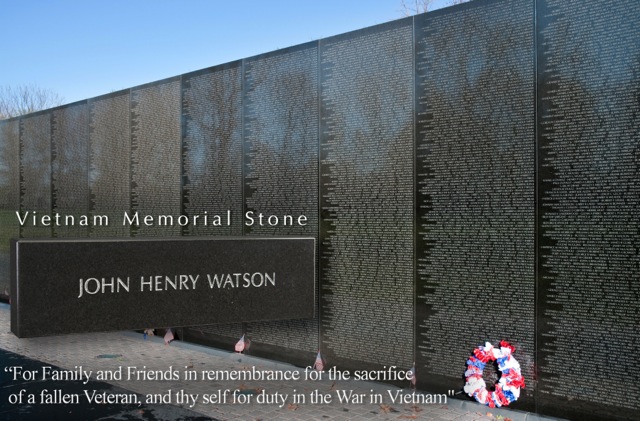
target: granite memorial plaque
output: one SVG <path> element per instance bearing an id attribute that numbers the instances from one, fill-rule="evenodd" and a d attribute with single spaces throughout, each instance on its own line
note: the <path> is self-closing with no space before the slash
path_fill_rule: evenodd
<path id="1" fill-rule="evenodd" d="M 92 220 L 88 212 L 89 204 L 88 156 L 89 132 L 89 110 L 86 100 L 79 103 L 65 106 L 53 110 L 51 124 L 52 136 L 51 141 L 52 153 L 51 172 L 52 194 L 52 214 L 60 216 L 60 223 L 53 224 L 53 237 L 87 237 Z"/>
<path id="2" fill-rule="evenodd" d="M 244 66 L 244 195 L 245 201 L 243 229 L 246 236 L 284 235 L 317 237 L 318 233 L 318 66 L 318 47 L 313 42 L 246 59 Z M 247 324 L 246 332 L 259 347 L 274 356 L 298 354 L 297 362 L 302 363 L 312 357 L 312 352 L 318 349 L 318 319 L 288 320 Z"/>
<path id="3" fill-rule="evenodd" d="M 20 202 L 19 213 L 21 218 L 20 225 L 20 237 L 26 238 L 33 237 L 51 237 L 53 224 L 51 220 L 52 216 L 51 152 L 51 111 L 45 111 L 20 118 L 20 168 L 19 172 L 20 186 Z"/>
<path id="4" fill-rule="evenodd" d="M 18 221 L 15 217 L 15 210 L 20 208 L 20 193 L 19 165 L 20 161 L 19 134 L 19 119 L 0 121 L 0 297 L 8 299 L 9 295 L 9 254 L 10 238 L 19 238 L 20 227 Z"/>
<path id="5" fill-rule="evenodd" d="M 459 8 L 422 15 L 416 18 L 416 146 L 417 242 L 416 368 L 422 375 L 419 382 L 428 388 L 459 389 L 461 372 L 451 367 L 462 367 L 474 348 L 488 341 L 496 345 L 503 339 L 515 343 L 523 374 L 529 381 L 515 407 L 532 409 L 535 327 L 535 137 L 534 93 L 535 73 L 534 50 L 534 10 L 531 1 L 520 0 L 509 2 L 473 2 Z M 487 369 L 486 378 L 495 382 L 498 374 Z M 453 39 L 457 47 L 450 47 Z"/>
<path id="6" fill-rule="evenodd" d="M 181 159 L 181 108 L 180 77 L 136 87 L 131 93 L 131 210 L 127 219 L 133 236 L 180 236 L 183 227 L 177 218 L 181 215 L 181 188 L 182 182 Z"/>
<path id="7" fill-rule="evenodd" d="M 315 302 L 315 240 L 311 238 L 262 238 L 258 239 L 228 238 L 195 238 L 191 239 L 63 240 L 17 240 L 12 243 L 12 280 L 11 331 L 19 337 L 32 337 L 69 333 L 157 327 L 175 327 L 216 323 L 313 317 Z"/>
<path id="8" fill-rule="evenodd" d="M 380 367 L 391 364 L 409 368 L 413 361 L 413 296 L 414 292 L 413 235 L 414 206 L 413 183 L 413 74 L 412 19 L 405 19 L 320 41 L 321 121 L 320 191 L 321 227 L 320 260 L 321 280 L 321 339 L 326 357 L 335 364 L 365 367 Z"/>
<path id="9" fill-rule="evenodd" d="M 131 206 L 131 160 L 130 115 L 129 108 L 130 94 L 128 90 L 117 92 L 93 99 L 89 102 L 90 112 L 89 141 L 89 187 L 90 195 L 89 210 L 92 221 L 90 228 L 90 237 L 130 237 L 131 228 L 128 224 L 123 224 L 124 212 L 130 212 Z"/>
<path id="10" fill-rule="evenodd" d="M 183 235 L 242 235 L 242 213 L 243 209 L 242 180 L 242 93 L 241 62 L 231 64 L 192 73 L 182 77 L 183 148 L 182 163 L 183 172 L 182 213 L 192 220 L 196 216 L 203 217 L 208 214 L 210 218 L 221 217 L 220 224 L 189 224 L 183 228 Z"/>
<path id="11" fill-rule="evenodd" d="M 640 1 L 599 2 L 595 1 L 571 2 L 547 0 L 539 1 L 538 102 L 539 203 L 538 260 L 539 281 L 538 302 L 538 407 L 545 412 L 572 419 L 598 418 L 637 419 L 640 408 L 640 255 L 640 103 Z"/>
<path id="12" fill-rule="evenodd" d="M 242 62 L 235 62 L 186 74 L 182 78 L 182 213 L 190 218 L 207 215 L 211 218 L 219 217 L 220 223 L 207 225 L 191 224 L 183 227 L 182 234 L 186 236 L 199 235 L 242 235 L 243 190 L 242 93 Z M 242 323 L 189 326 L 182 331 L 184 339 L 230 348 L 245 331 Z"/>

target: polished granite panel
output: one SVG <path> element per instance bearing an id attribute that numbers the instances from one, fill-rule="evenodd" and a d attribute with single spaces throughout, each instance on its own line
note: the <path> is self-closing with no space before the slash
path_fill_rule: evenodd
<path id="1" fill-rule="evenodd" d="M 158 327 L 177 327 L 229 322 L 284 319 L 313 317 L 315 302 L 315 239 L 296 238 L 243 239 L 185 238 L 154 240 L 20 240 L 12 243 L 12 257 L 14 268 L 12 276 L 12 330 L 19 338 L 70 333 Z"/>
<path id="2" fill-rule="evenodd" d="M 520 0 L 509 2 L 473 2 L 460 9 L 422 15 L 416 19 L 416 147 L 417 241 L 416 370 L 422 374 L 420 383 L 429 388 L 461 388 L 460 372 L 451 368 L 464 363 L 475 347 L 488 341 L 496 345 L 504 338 L 517 347 L 515 356 L 521 365 L 523 374 L 529 381 L 514 408 L 533 409 L 535 338 L 535 113 L 534 9 L 530 1 Z M 487 369 L 485 376 L 492 383 L 497 381 L 497 372 Z"/>
<path id="3" fill-rule="evenodd" d="M 89 213 L 92 219 L 97 216 L 96 223 L 90 225 L 90 237 L 130 237 L 131 227 L 123 223 L 124 212 L 129 212 L 131 207 L 131 161 L 130 118 L 129 108 L 130 104 L 130 91 L 120 92 L 93 99 L 89 102 L 90 113 L 89 134 L 89 188 L 90 194 Z M 110 223 L 102 223 L 104 215 Z"/>
<path id="4" fill-rule="evenodd" d="M 244 193 L 245 205 L 243 215 L 249 212 L 253 222 L 245 217 L 244 229 L 245 236 L 296 235 L 318 237 L 318 127 L 319 123 L 318 82 L 318 44 L 314 42 L 250 58 L 244 61 L 243 85 L 244 175 Z M 318 327 L 318 315 L 313 319 L 287 320 L 246 324 L 246 331 L 257 347 L 270 348 L 276 354 L 296 352 L 309 353 L 319 348 Z M 272 215 L 279 219 L 277 224 L 270 223 L 268 218 Z M 291 215 L 293 223 L 284 223 L 285 215 Z M 260 225 L 260 213 L 265 218 Z"/>
<path id="5" fill-rule="evenodd" d="M 131 217 L 142 219 L 147 216 L 155 218 L 160 215 L 166 215 L 176 218 L 181 214 L 181 185 L 182 181 L 181 162 L 181 98 L 179 77 L 138 87 L 131 91 L 130 119 L 131 137 Z M 148 224 L 135 221 L 130 225 L 133 236 L 147 237 L 160 236 L 180 236 L 182 227 L 176 223 L 164 225 L 156 223 Z"/>
<path id="6" fill-rule="evenodd" d="M 413 245 L 414 196 L 413 191 L 413 72 L 412 19 L 405 19 L 320 41 L 320 81 L 321 99 L 320 154 L 320 202 L 321 338 L 326 357 L 335 363 L 351 365 L 354 360 L 366 367 L 391 365 L 410 367 L 413 361 L 414 264 Z"/>
<path id="7" fill-rule="evenodd" d="M 52 189 L 52 212 L 61 216 L 61 222 L 53 225 L 54 237 L 87 237 L 89 233 L 89 223 L 83 223 L 88 216 L 89 200 L 88 160 L 89 128 L 89 108 L 87 102 L 83 102 L 55 109 L 52 113 L 51 127 L 52 133 L 51 141 L 52 149 L 51 175 Z"/>
<path id="8" fill-rule="evenodd" d="M 620 420 L 637 418 L 640 407 L 640 336 L 640 218 L 640 102 L 640 3 L 636 1 L 599 2 L 595 1 L 570 3 L 554 0 L 538 1 L 538 206 L 538 327 L 537 332 L 539 388 L 537 403 L 542 411 L 571 419 L 606 419 L 613 412 Z"/>
<path id="9" fill-rule="evenodd" d="M 47 111 L 20 118 L 20 164 L 19 168 L 20 186 L 20 212 L 22 216 L 26 216 L 28 222 L 20 227 L 20 237 L 24 238 L 35 237 L 52 237 L 52 225 L 43 224 L 41 219 L 43 216 L 51 218 L 52 210 L 51 158 L 52 154 L 51 133 L 51 111 Z"/>
<path id="10" fill-rule="evenodd" d="M 9 298 L 9 249 L 10 239 L 19 237 L 20 228 L 18 220 L 15 216 L 15 212 L 20 206 L 20 189 L 19 166 L 20 162 L 19 131 L 20 123 L 18 119 L 0 121 L 0 238 L 0 297 Z"/>
<path id="11" fill-rule="evenodd" d="M 183 228 L 183 235 L 242 235 L 242 214 L 243 206 L 242 183 L 242 94 L 241 62 L 236 62 L 228 65 L 207 69 L 182 76 L 182 170 L 183 177 L 182 194 L 182 214 L 191 217 L 198 215 L 225 215 L 229 211 L 233 216 L 231 224 L 213 225 L 191 224 Z"/>

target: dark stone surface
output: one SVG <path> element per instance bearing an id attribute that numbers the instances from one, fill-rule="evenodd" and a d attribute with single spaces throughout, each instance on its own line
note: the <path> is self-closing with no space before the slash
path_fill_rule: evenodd
<path id="1" fill-rule="evenodd" d="M 91 215 L 105 215 L 114 220 L 122 217 L 123 212 L 131 210 L 131 165 L 130 114 L 129 110 L 130 102 L 130 95 L 128 91 L 124 93 L 120 91 L 89 101 L 90 113 L 89 142 L 89 190 L 90 194 L 89 211 Z M 120 224 L 104 225 L 92 225 L 90 227 L 90 237 L 130 237 L 130 227 Z"/>
<path id="2" fill-rule="evenodd" d="M 160 327 L 172 327 L 227 322 L 313 318 L 315 299 L 314 269 L 315 265 L 314 239 L 241 239 L 190 239 L 86 241 L 22 240 L 13 243 L 14 282 L 12 286 L 12 331 L 19 337 L 43 336 L 67 333 Z M 240 273 L 240 278 L 230 275 L 233 283 L 212 288 L 206 275 L 224 276 Z M 181 275 L 199 276 L 194 288 L 191 278 L 174 286 L 165 282 L 165 275 L 172 280 Z M 88 294 L 98 290 L 102 277 L 109 283 L 114 276 L 130 287 L 128 291 L 117 281 L 94 294 Z M 80 279 L 89 286 L 80 296 Z M 275 286 L 268 282 L 265 273 L 275 279 Z M 154 282 L 142 284 L 141 277 L 147 282 L 154 276 Z M 155 276 L 161 276 L 160 284 L 156 283 Z"/>
<path id="3" fill-rule="evenodd" d="M 329 361 L 351 367 L 349 360 L 358 360 L 370 368 L 392 364 L 409 368 L 413 360 L 413 226 L 413 124 L 412 19 L 405 19 L 323 40 L 320 44 L 321 123 L 320 128 L 320 200 L 321 338 L 324 354 Z"/>
<path id="4" fill-rule="evenodd" d="M 285 214 L 304 215 L 307 219 L 306 225 L 278 226 L 244 226 L 244 234 L 248 236 L 291 235 L 317 238 L 318 232 L 318 87 L 318 52 L 317 43 L 309 43 L 250 58 L 245 60 L 243 93 L 244 111 L 244 212 L 248 212 L 281 215 Z M 289 358 L 293 352 L 307 353 L 319 348 L 317 313 L 315 318 L 252 323 L 245 325 L 245 330 L 259 349 L 266 351 L 268 347 L 276 347 Z"/>
<path id="5" fill-rule="evenodd" d="M 538 368 L 537 407 L 544 412 L 572 419 L 603 418 L 630 419 L 637 419 L 640 411 L 640 281 L 640 142 L 640 49 L 640 1 L 599 2 L 595 1 L 570 3 L 560 0 L 538 1 L 538 204 L 538 320 L 537 324 Z"/>
<path id="6" fill-rule="evenodd" d="M 89 161 L 89 108 L 86 101 L 53 110 L 51 124 L 51 150 L 52 154 L 51 169 L 51 184 L 52 212 L 67 215 L 75 219 L 88 214 L 89 200 L 89 173 L 88 169 Z M 53 237 L 88 237 L 89 227 L 76 224 L 55 226 Z"/>
<path id="7" fill-rule="evenodd" d="M 52 209 L 52 150 L 51 127 L 51 110 L 25 116 L 20 119 L 20 136 L 19 145 L 20 151 L 20 185 L 20 208 L 15 210 L 34 212 L 38 215 L 51 215 Z M 20 227 L 20 238 L 43 237 L 50 237 L 54 234 L 51 226 L 42 226 L 26 225 Z"/>
<path id="8" fill-rule="evenodd" d="M 175 77 L 170 79 L 145 85 L 132 89 L 130 106 L 131 150 L 131 211 L 152 215 L 165 214 L 179 215 L 182 210 L 181 204 L 182 196 L 181 188 L 182 184 L 181 95 L 180 77 Z M 137 225 L 132 227 L 131 236 L 152 237 L 180 236 L 182 226 Z"/>
<path id="9" fill-rule="evenodd" d="M 238 215 L 243 212 L 242 129 L 242 67 L 240 61 L 187 74 L 182 77 L 182 214 L 189 216 L 207 213 L 221 214 L 229 210 Z M 242 235 L 243 223 L 238 217 L 231 225 L 221 227 L 192 225 L 183 227 L 182 234 L 192 236 L 218 235 L 237 236 Z"/>
<path id="10" fill-rule="evenodd" d="M 508 2 L 473 1 L 453 13 L 448 10 L 418 16 L 415 22 L 416 57 L 416 194 L 418 214 L 416 221 L 416 368 L 421 386 L 435 390 L 460 388 L 464 363 L 475 347 L 488 341 L 496 345 L 503 339 L 513 342 L 518 351 L 513 355 L 521 365 L 524 378 L 533 379 L 535 352 L 535 114 L 534 7 L 528 0 Z M 513 408 L 533 410 L 534 382 L 529 382 Z M 492 383 L 488 368 L 485 375 L 488 383 Z M 458 47 L 451 48 L 452 38 Z"/>
<path id="11" fill-rule="evenodd" d="M 20 123 L 19 118 L 0 122 L 0 167 L 2 171 L 0 179 L 0 298 L 7 299 L 9 295 L 9 251 L 10 239 L 19 237 L 20 228 L 14 213 L 20 207 L 20 176 L 19 133 Z"/>
<path id="12" fill-rule="evenodd" d="M 221 214 L 229 210 L 239 215 L 243 212 L 243 172 L 242 99 L 243 93 L 242 62 L 238 61 L 182 75 L 182 211 L 184 215 L 195 215 L 204 213 Z M 194 342 L 199 342 L 202 337 L 224 338 L 225 343 L 233 345 L 246 330 L 242 323 L 208 325 L 194 327 L 191 337 Z M 228 226 L 188 226 L 183 228 L 182 236 L 228 235 L 241 236 L 243 231 L 243 224 L 239 217 Z M 185 334 L 190 335 L 192 329 L 185 327 Z"/>

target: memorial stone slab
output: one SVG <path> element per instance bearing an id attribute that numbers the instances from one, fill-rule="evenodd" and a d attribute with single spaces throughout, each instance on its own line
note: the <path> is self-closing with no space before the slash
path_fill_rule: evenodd
<path id="1" fill-rule="evenodd" d="M 558 0 L 538 1 L 538 133 L 538 287 L 537 296 L 538 408 L 546 413 L 571 419 L 610 419 L 613 413 L 619 419 L 637 419 L 640 408 L 640 332 L 637 327 L 640 316 L 640 157 L 639 152 L 640 94 L 640 2 L 632 1 L 570 3 Z"/>
<path id="2" fill-rule="evenodd" d="M 11 330 L 20 338 L 82 332 L 181 326 L 242 321 L 271 320 L 313 317 L 315 300 L 315 240 L 311 238 L 269 238 L 253 239 L 231 238 L 196 238 L 151 240 L 136 239 L 122 240 L 19 240 L 12 243 L 12 281 Z"/>
<path id="3" fill-rule="evenodd" d="M 504 338 L 517 346 L 516 356 L 527 379 L 534 377 L 535 303 L 535 118 L 533 106 L 535 79 L 534 44 L 534 7 L 528 0 L 508 2 L 471 2 L 456 11 L 444 10 L 415 17 L 416 58 L 416 158 L 417 242 L 416 369 L 423 374 L 418 381 L 426 388 L 460 388 L 460 372 L 450 368 L 466 360 L 475 347 L 488 341 L 496 345 Z M 519 409 L 532 409 L 534 384 L 529 383 L 516 404 Z M 497 381 L 497 371 L 486 369 L 487 383 Z M 451 48 L 451 39 L 455 39 L 459 48 Z"/>

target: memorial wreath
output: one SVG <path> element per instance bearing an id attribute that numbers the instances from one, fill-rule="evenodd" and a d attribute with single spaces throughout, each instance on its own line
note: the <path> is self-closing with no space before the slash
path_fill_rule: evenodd
<path id="1" fill-rule="evenodd" d="M 473 355 L 467 361 L 467 369 L 465 373 L 466 382 L 463 390 L 470 396 L 474 397 L 479 402 L 493 408 L 494 407 L 506 406 L 518 399 L 520 394 L 520 388 L 525 386 L 519 363 L 512 355 L 516 348 L 504 340 L 500 342 L 500 348 L 495 348 L 488 341 L 484 346 L 480 346 L 473 350 Z M 495 390 L 491 392 L 487 390 L 486 384 L 483 378 L 483 371 L 486 364 L 497 360 L 499 370 L 502 374 L 499 380 L 495 385 Z"/>

